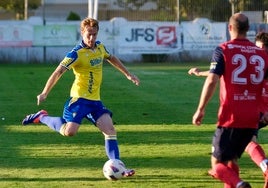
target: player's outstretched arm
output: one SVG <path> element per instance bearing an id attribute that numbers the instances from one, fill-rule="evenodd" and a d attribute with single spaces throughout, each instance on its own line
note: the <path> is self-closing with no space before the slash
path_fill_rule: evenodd
<path id="1" fill-rule="evenodd" d="M 196 68 L 191 68 L 188 72 L 189 75 L 202 76 L 208 76 L 209 72 L 210 71 L 202 71 L 198 68 L 194 67 Z"/>
<path id="2" fill-rule="evenodd" d="M 44 101 L 47 97 L 47 96 L 51 90 L 57 82 L 59 79 L 67 69 L 61 65 L 59 65 L 51 75 L 47 81 L 45 86 L 42 92 L 42 93 L 37 96 L 37 105 L 41 105 L 39 104 Z"/>
<path id="3" fill-rule="evenodd" d="M 264 113 L 261 118 L 260 121 L 261 123 L 268 124 L 268 112 L 267 111 L 265 112 Z"/>
<path id="4" fill-rule="evenodd" d="M 195 113 L 193 116 L 192 123 L 195 125 L 201 125 L 202 121 L 203 118 L 205 113 L 205 109 L 209 101 L 213 95 L 215 91 L 217 83 L 219 79 L 219 76 L 211 73 L 212 74 L 209 74 L 205 81 L 205 82 L 202 89 L 201 95 L 199 100 L 199 104 Z"/>
<path id="5" fill-rule="evenodd" d="M 134 84 L 138 86 L 140 82 L 139 78 L 135 75 L 130 73 L 120 60 L 116 57 L 111 55 L 108 59 L 107 59 L 110 64 L 111 64 L 117 69 L 124 74 L 127 78 L 127 79 L 131 80 Z"/>
<path id="6" fill-rule="evenodd" d="M 197 110 L 193 116 L 192 119 L 192 124 L 197 125 L 197 126 L 201 125 L 203 118 L 205 114 L 205 110 L 203 109 L 204 110 L 197 109 Z"/>

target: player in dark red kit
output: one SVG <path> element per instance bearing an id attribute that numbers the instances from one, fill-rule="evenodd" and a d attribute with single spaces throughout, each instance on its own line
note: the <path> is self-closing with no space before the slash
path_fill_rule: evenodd
<path id="1" fill-rule="evenodd" d="M 213 54 L 209 73 L 204 84 L 198 107 L 192 119 L 193 124 L 200 125 L 205 114 L 205 108 L 215 91 L 218 81 L 220 81 L 220 105 L 218 113 L 218 117 L 217 128 L 213 137 L 211 163 L 212 169 L 210 173 L 213 177 L 223 181 L 225 188 L 251 188 L 250 184 L 239 178 L 239 168 L 237 161 L 241 156 L 256 131 L 259 120 L 259 105 L 262 99 L 262 93 L 263 79 L 266 75 L 268 64 L 268 57 L 265 51 L 256 46 L 246 38 L 246 34 L 249 28 L 248 18 L 240 12 L 230 17 L 228 28 L 231 38 L 230 40 L 218 46 L 215 50 Z"/>

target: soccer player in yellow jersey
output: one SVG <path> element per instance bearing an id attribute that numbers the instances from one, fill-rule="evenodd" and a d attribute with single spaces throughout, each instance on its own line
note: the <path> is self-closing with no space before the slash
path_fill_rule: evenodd
<path id="1" fill-rule="evenodd" d="M 37 97 L 37 106 L 46 99 L 50 91 L 65 72 L 72 69 L 75 77 L 70 93 L 70 97 L 66 102 L 64 108 L 63 117 L 52 117 L 44 110 L 28 115 L 23 119 L 22 124 L 27 125 L 33 123 L 42 123 L 64 136 L 72 136 L 76 134 L 79 128 L 83 118 L 86 118 L 96 125 L 103 134 L 105 138 L 105 145 L 106 153 L 109 159 L 120 159 L 116 133 L 111 116 L 112 114 L 103 104 L 100 99 L 100 90 L 102 79 L 103 60 L 106 60 L 126 76 L 127 79 L 131 80 L 134 84 L 139 85 L 139 79 L 133 74 L 131 74 L 118 58 L 110 54 L 102 43 L 96 40 L 99 29 L 99 24 L 97 20 L 89 18 L 85 18 L 81 23 L 80 27 L 82 38 L 82 42 L 73 48 L 60 63 L 58 66 L 48 79 L 42 92 Z M 125 169 L 124 175 L 125 177 L 134 175 L 135 171 L 131 169 Z"/>

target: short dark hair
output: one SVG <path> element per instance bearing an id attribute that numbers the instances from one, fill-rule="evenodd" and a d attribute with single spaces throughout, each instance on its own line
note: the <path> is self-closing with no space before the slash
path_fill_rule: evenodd
<path id="1" fill-rule="evenodd" d="M 268 33 L 263 32 L 259 32 L 259 34 L 258 32 L 255 38 L 255 41 L 259 41 L 263 43 L 265 47 L 268 47 Z"/>
<path id="2" fill-rule="evenodd" d="M 246 34 L 249 28 L 249 22 L 248 17 L 243 14 L 239 13 L 237 13 L 235 14 L 230 17 L 229 24 L 232 24 L 233 25 L 233 29 L 235 30 L 240 34 Z"/>

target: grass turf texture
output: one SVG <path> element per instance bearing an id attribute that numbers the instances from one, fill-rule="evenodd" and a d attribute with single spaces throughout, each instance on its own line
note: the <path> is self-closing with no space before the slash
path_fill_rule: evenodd
<path id="1" fill-rule="evenodd" d="M 122 159 L 128 167 L 133 167 L 136 171 L 136 176 L 113 182 L 106 180 L 102 174 L 102 167 L 106 160 L 103 137 L 94 126 L 85 120 L 78 133 L 75 137 L 63 137 L 43 125 L 32 125 L 23 127 L 19 124 L 26 114 L 45 109 L 52 115 L 60 116 L 62 112 L 62 106 L 68 96 L 73 77 L 71 72 L 65 74 L 41 106 L 36 106 L 36 95 L 40 93 L 48 77 L 54 69 L 56 65 L 0 65 L 1 82 L 0 101 L 0 187 L 5 188 L 15 187 L 40 188 L 60 188 L 87 187 L 150 188 L 197 187 L 212 188 L 223 187 L 219 181 L 213 179 L 206 174 L 210 166 L 210 157 L 211 139 L 214 131 L 218 104 L 217 96 L 213 97 L 207 109 L 203 125 L 199 127 L 191 125 L 191 119 L 197 105 L 204 79 L 186 75 L 188 70 L 191 66 L 197 66 L 206 69 L 208 64 L 155 64 L 127 65 L 127 67 L 141 79 L 141 85 L 137 87 L 126 79 L 122 75 L 109 65 L 105 65 L 102 91 L 102 99 L 105 105 L 114 112 L 113 119 L 116 125 L 120 150 Z M 262 187 L 263 179 L 261 171 L 249 158 L 245 152 L 240 161 L 241 171 L 241 177 L 250 182 L 253 187 Z M 268 137 L 266 129 L 262 129 L 259 134 L 259 141 L 266 150 Z"/>

